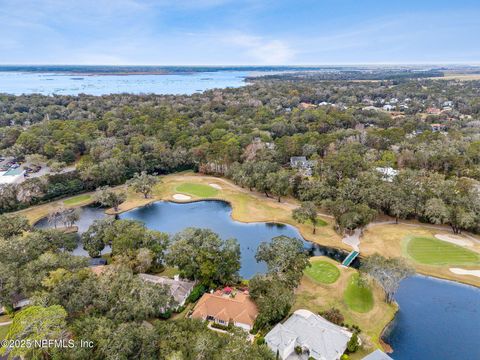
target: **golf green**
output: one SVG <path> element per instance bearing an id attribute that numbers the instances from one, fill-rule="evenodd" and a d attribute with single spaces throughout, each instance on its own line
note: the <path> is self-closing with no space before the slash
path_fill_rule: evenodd
<path id="1" fill-rule="evenodd" d="M 305 270 L 305 274 L 310 278 L 320 283 L 327 284 L 331 284 L 337 281 L 340 275 L 339 269 L 334 265 L 328 262 L 318 260 L 320 261 L 314 261 L 311 263 L 311 267 L 309 267 Z"/>
<path id="2" fill-rule="evenodd" d="M 347 305 L 351 310 L 362 313 L 366 313 L 372 309 L 374 304 L 373 294 L 371 288 L 367 285 L 362 285 L 359 281 L 359 275 L 356 273 L 349 278 L 349 281 L 344 293 L 344 300 Z"/>
<path id="3" fill-rule="evenodd" d="M 464 248 L 458 245 L 439 240 L 434 238 L 422 237 L 413 237 L 407 242 L 406 250 L 409 256 L 418 263 L 430 265 L 471 265 L 480 264 L 480 254 Z"/>

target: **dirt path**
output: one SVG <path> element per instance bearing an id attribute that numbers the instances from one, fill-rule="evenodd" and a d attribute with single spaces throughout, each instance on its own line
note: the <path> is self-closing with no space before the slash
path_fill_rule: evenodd
<path id="1" fill-rule="evenodd" d="M 353 249 L 354 250 L 358 252 L 361 250 L 359 249 L 360 243 L 360 238 L 362 231 L 362 229 L 357 228 L 352 235 L 347 236 L 342 239 L 342 242 L 352 247 Z"/>

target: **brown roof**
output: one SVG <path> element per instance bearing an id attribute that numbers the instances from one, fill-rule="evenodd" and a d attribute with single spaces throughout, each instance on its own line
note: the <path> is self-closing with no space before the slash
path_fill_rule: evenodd
<path id="1" fill-rule="evenodd" d="M 192 314 L 192 318 L 206 319 L 207 315 L 226 322 L 232 321 L 247 324 L 253 327 L 254 322 L 258 314 L 258 310 L 256 304 L 250 299 L 249 295 L 241 292 L 238 292 L 234 297 L 227 295 L 225 295 L 221 292 L 217 292 L 213 294 L 204 294 L 195 307 Z"/>
<path id="2" fill-rule="evenodd" d="M 90 267 L 88 268 L 96 275 L 100 275 L 107 270 L 107 265 L 99 265 Z"/>

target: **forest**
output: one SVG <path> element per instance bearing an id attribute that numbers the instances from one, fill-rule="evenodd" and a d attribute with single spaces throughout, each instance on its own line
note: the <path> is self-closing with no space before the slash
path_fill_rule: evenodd
<path id="1" fill-rule="evenodd" d="M 150 174 L 165 174 L 187 169 L 232 178 L 238 185 L 280 198 L 289 195 L 327 210 L 335 216 L 338 230 L 344 232 L 363 226 L 382 213 L 398 219 L 413 219 L 438 224 L 449 224 L 456 233 L 464 229 L 478 232 L 480 211 L 478 197 L 480 174 L 480 81 L 468 81 L 396 78 L 382 81 L 323 80 L 314 76 L 299 77 L 293 82 L 288 75 L 285 79 L 257 78 L 248 86 L 236 89 L 213 90 L 189 96 L 160 95 L 56 96 L 0 96 L 0 147 L 2 154 L 20 159 L 26 156 L 41 156 L 56 169 L 74 165 L 74 171 L 51 173 L 45 177 L 29 179 L 18 185 L 8 185 L 1 188 L 0 211 L 8 212 L 64 196 L 91 190 L 107 185 L 118 185 L 144 171 Z M 291 165 L 291 158 L 301 156 L 308 161 L 307 169 Z"/>

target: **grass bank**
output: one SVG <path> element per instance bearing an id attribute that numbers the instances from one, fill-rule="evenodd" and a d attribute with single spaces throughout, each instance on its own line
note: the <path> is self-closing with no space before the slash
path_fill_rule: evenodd
<path id="1" fill-rule="evenodd" d="M 333 266 L 338 270 L 340 275 L 334 283 L 330 284 L 319 283 L 306 274 L 303 278 L 299 287 L 296 292 L 296 300 L 292 312 L 298 309 L 307 309 L 315 313 L 322 312 L 334 307 L 340 310 L 345 319 L 345 323 L 358 325 L 361 329 L 363 334 L 367 335 L 372 344 L 366 346 L 370 349 L 364 353 L 372 350 L 376 347 L 380 347 L 380 336 L 385 326 L 394 318 L 397 308 L 395 304 L 388 304 L 384 302 L 384 295 L 382 290 L 375 284 L 371 284 L 367 291 L 359 290 L 357 284 L 352 285 L 352 279 L 358 279 L 358 271 L 351 268 L 345 268 L 335 261 L 326 257 L 313 257 L 310 262 L 315 263 L 319 261 L 328 263 Z M 353 355 L 353 359 L 360 358 L 363 353 Z"/>

